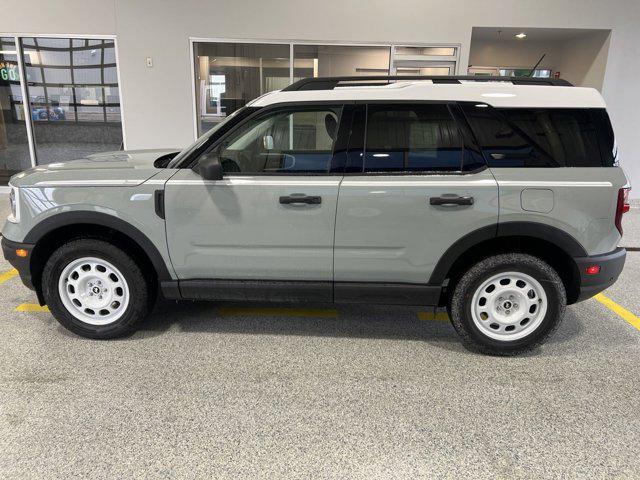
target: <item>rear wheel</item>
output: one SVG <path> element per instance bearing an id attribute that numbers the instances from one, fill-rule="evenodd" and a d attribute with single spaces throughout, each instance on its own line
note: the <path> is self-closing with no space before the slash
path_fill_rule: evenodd
<path id="1" fill-rule="evenodd" d="M 55 318 L 68 329 L 79 335 L 91 338 L 103 339 L 119 337 L 133 331 L 137 322 L 147 315 L 150 305 L 150 292 L 149 283 L 144 277 L 138 264 L 122 250 L 105 241 L 93 239 L 78 239 L 59 247 L 51 256 L 44 267 L 42 282 L 44 298 Z"/>
<path id="2" fill-rule="evenodd" d="M 556 271 L 541 259 L 526 254 L 515 253 L 492 256 L 479 262 L 464 274 L 456 285 L 449 305 L 450 319 L 466 346 L 485 353 L 501 355 L 512 355 L 532 349 L 539 345 L 555 331 L 564 313 L 566 302 L 565 288 Z"/>

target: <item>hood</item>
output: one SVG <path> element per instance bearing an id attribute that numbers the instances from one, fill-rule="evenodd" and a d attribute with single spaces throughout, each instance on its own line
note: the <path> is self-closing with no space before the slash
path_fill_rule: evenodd
<path id="1" fill-rule="evenodd" d="M 180 149 L 155 149 L 145 150 L 115 151 L 89 155 L 85 158 L 64 162 L 58 162 L 36 166 L 11 177 L 10 184 L 16 186 L 113 186 L 133 186 L 141 184 L 159 172 L 159 168 L 154 167 L 154 161 L 160 157 L 177 151 Z"/>

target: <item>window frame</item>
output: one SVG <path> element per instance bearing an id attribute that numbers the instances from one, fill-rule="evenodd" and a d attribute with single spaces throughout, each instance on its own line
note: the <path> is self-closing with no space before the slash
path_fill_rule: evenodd
<path id="1" fill-rule="evenodd" d="M 224 178 L 231 177 L 264 176 L 282 176 L 286 177 L 299 176 L 316 176 L 343 175 L 342 169 L 336 170 L 334 167 L 338 151 L 338 146 L 345 143 L 343 137 L 345 133 L 344 122 L 351 119 L 350 110 L 346 108 L 356 102 L 350 101 L 309 101 L 305 102 L 285 102 L 258 108 L 250 115 L 246 116 L 231 126 L 217 138 L 211 139 L 185 159 L 184 164 L 175 168 L 196 168 L 199 160 L 202 156 L 210 153 L 222 146 L 226 139 L 248 123 L 260 117 L 290 111 L 317 111 L 323 107 L 327 107 L 339 109 L 337 135 L 331 150 L 331 159 L 327 172 L 301 172 L 297 173 L 275 172 L 235 172 L 223 175 Z"/>

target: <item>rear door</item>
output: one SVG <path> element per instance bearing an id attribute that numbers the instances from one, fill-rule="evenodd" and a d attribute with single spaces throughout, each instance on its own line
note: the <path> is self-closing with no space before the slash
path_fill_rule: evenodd
<path id="1" fill-rule="evenodd" d="M 427 284 L 439 260 L 452 245 L 470 232 L 485 227 L 490 230 L 498 224 L 498 193 L 496 181 L 475 148 L 467 126 L 461 120 L 460 112 L 455 104 L 437 103 L 371 103 L 359 107 L 354 123 L 345 176 L 340 187 L 336 224 L 335 257 L 335 295 L 337 300 L 350 301 L 353 283 L 374 282 L 388 284 L 388 291 Z"/>
<path id="2" fill-rule="evenodd" d="M 270 109 L 247 120 L 221 139 L 216 147 L 224 172 L 223 180 L 205 181 L 191 169 L 182 169 L 167 182 L 165 194 L 167 237 L 172 263 L 180 280 L 214 279 L 237 280 L 310 281 L 322 282 L 313 298 L 330 301 L 333 276 L 333 242 L 337 196 L 342 173 L 332 174 L 332 160 L 342 112 L 342 105 L 314 105 Z M 181 282 L 181 288 L 190 283 Z"/>

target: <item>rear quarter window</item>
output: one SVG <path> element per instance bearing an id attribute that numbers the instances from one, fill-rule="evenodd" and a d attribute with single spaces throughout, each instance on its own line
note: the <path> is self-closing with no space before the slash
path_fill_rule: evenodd
<path id="1" fill-rule="evenodd" d="M 482 105 L 465 105 L 463 108 L 490 167 L 594 167 L 613 166 L 615 162 L 613 134 L 605 109 L 530 108 L 505 108 L 495 109 Z"/>

